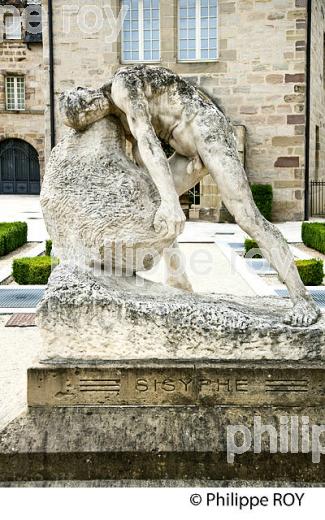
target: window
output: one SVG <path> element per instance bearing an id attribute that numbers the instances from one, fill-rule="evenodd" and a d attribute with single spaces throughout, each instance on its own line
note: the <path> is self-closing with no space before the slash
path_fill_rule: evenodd
<path id="1" fill-rule="evenodd" d="M 189 196 L 190 205 L 200 205 L 201 188 L 200 183 L 197 183 L 192 189 L 187 192 Z"/>
<path id="2" fill-rule="evenodd" d="M 21 39 L 21 21 L 20 16 L 17 16 L 12 14 L 8 14 L 4 16 L 5 32 L 5 39 L 9 40 L 16 39 Z"/>
<path id="3" fill-rule="evenodd" d="M 159 0 L 123 0 L 123 6 L 128 9 L 126 15 L 123 25 L 122 38 L 122 56 L 123 62 L 156 62 L 160 60 L 160 15 Z"/>
<path id="4" fill-rule="evenodd" d="M 6 110 L 25 110 L 25 78 L 21 76 L 6 76 Z"/>
<path id="5" fill-rule="evenodd" d="M 216 60 L 218 56 L 217 37 L 217 26 L 218 22 L 217 9 L 217 4 L 218 0 L 179 0 L 178 5 L 178 57 L 179 61 L 199 61 Z"/>

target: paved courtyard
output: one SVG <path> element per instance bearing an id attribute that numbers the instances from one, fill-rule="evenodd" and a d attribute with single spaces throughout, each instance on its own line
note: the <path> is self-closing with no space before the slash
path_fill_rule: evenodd
<path id="1" fill-rule="evenodd" d="M 43 218 L 40 205 L 40 197 L 36 195 L 0 195 L 0 222 L 25 221 L 28 225 L 28 242 L 41 242 L 47 239 L 48 237 Z"/>
<path id="2" fill-rule="evenodd" d="M 0 429 L 24 410 L 27 396 L 27 368 L 38 360 L 41 345 L 39 332 L 36 327 L 20 328 L 5 328 L 5 323 L 9 320 L 9 315 L 0 315 Z M 25 221 L 28 225 L 28 241 L 33 244 L 27 245 L 21 248 L 20 255 L 31 254 L 31 250 L 35 249 L 35 242 L 42 242 L 48 238 L 40 206 L 39 196 L 9 195 L 0 195 L 0 222 Z M 12 261 L 14 254 L 10 254 L 7 263 L 3 259 L 1 267 L 4 271 Z"/>
<path id="3" fill-rule="evenodd" d="M 39 332 L 36 327 L 20 328 L 5 328 L 5 324 L 9 318 L 7 314 L 0 316 L 0 429 L 23 411 L 26 405 L 27 389 L 27 369 L 38 361 L 39 357 L 41 344 Z"/>

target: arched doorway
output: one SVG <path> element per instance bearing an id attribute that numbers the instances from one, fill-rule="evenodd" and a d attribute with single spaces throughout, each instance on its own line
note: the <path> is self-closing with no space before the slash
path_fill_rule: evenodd
<path id="1" fill-rule="evenodd" d="M 19 139 L 7 139 L 0 142 L 0 194 L 40 194 L 40 169 L 38 153 L 29 143 Z"/>

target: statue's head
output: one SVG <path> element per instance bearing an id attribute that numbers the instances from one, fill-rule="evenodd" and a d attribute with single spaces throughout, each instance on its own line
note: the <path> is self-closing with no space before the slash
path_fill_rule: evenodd
<path id="1" fill-rule="evenodd" d="M 62 93 L 60 97 L 60 110 L 63 121 L 66 125 L 78 130 L 82 130 L 91 124 L 101 119 L 109 114 L 113 112 L 113 103 L 110 94 L 110 82 L 99 89 L 94 89 L 81 87 L 77 87 L 67 92 Z"/>

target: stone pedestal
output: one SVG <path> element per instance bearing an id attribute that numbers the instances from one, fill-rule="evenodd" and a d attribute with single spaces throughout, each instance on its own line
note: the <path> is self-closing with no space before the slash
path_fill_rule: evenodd
<path id="1" fill-rule="evenodd" d="M 183 484 L 194 482 L 209 486 L 232 482 L 243 482 L 247 485 L 261 481 L 285 485 L 289 483 L 303 485 L 325 481 L 325 468 L 322 458 L 319 464 L 312 463 L 312 453 L 269 453 L 269 436 L 263 437 L 261 452 L 254 453 L 253 445 L 247 452 L 235 456 L 233 465 L 227 461 L 227 432 L 229 426 L 241 425 L 253 432 L 255 418 L 259 416 L 262 422 L 280 431 L 280 422 L 287 416 L 290 448 L 292 425 L 301 426 L 302 417 L 308 417 L 310 425 L 325 422 L 325 363 L 296 362 L 292 363 L 198 362 L 184 361 L 131 362 L 73 363 L 55 362 L 30 369 L 28 375 L 28 412 L 15 420 L 0 434 L 0 469 L 2 481 L 18 485 L 32 481 L 48 485 L 52 482 L 65 482 L 67 486 L 80 482 L 100 482 L 106 486 L 140 481 L 149 485 L 162 481 L 177 481 Z"/>
<path id="2" fill-rule="evenodd" d="M 0 472 L 2 481 L 16 485 L 33 481 L 48 485 L 59 480 L 73 486 L 81 482 L 100 482 L 104 485 L 142 482 L 147 486 L 160 481 L 215 485 L 239 481 L 248 485 L 263 481 L 280 484 L 296 483 L 300 484 L 325 482 L 325 467 L 322 458 L 319 464 L 312 463 L 312 453 L 303 453 L 291 443 L 294 426 L 299 439 L 303 416 L 308 418 L 310 426 L 325 423 L 324 315 L 316 325 L 305 330 L 282 325 L 281 318 L 290 304 L 284 300 L 219 297 L 193 295 L 145 282 L 139 288 L 134 280 L 100 279 L 61 265 L 54 272 L 38 312 L 38 321 L 44 340 L 42 363 L 28 370 L 28 410 L 0 432 Z M 270 453 L 270 439 L 264 436 L 259 453 L 253 444 L 230 464 L 227 455 L 229 426 L 248 428 L 252 436 L 256 416 L 263 424 L 274 427 L 278 436 L 285 417 L 287 421 L 289 453 Z"/>

